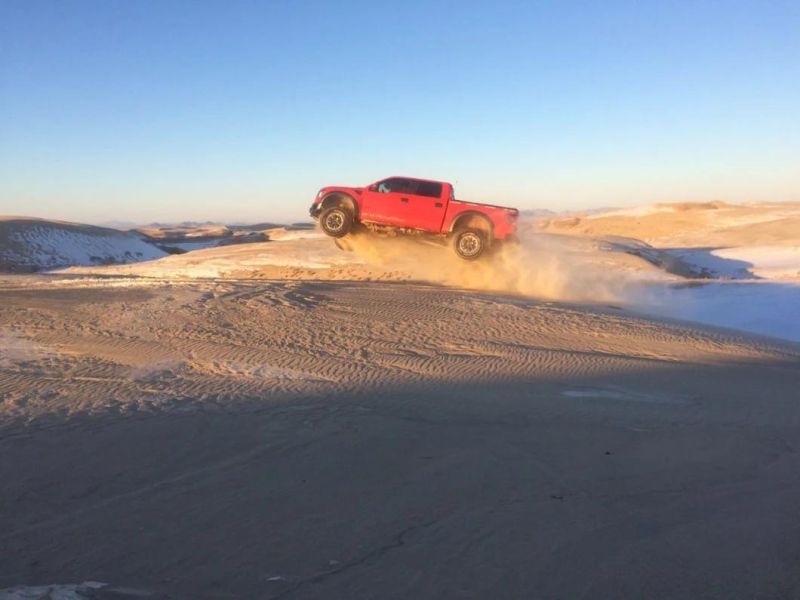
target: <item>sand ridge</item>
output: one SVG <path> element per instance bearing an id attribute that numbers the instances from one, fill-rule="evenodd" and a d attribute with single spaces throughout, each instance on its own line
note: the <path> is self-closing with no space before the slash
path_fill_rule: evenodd
<path id="1" fill-rule="evenodd" d="M 213 282 L 124 287 L 93 287 L 75 278 L 36 289 L 0 288 L 2 321 L 4 345 L 0 378 L 4 424 L 46 416 L 52 411 L 62 416 L 85 412 L 159 410 L 174 407 L 181 410 L 202 409 L 255 398 L 387 389 L 400 385 L 537 378 L 566 379 L 613 371 L 732 361 L 792 360 L 799 356 L 790 344 L 786 347 L 731 334 L 715 334 L 685 325 L 666 325 L 624 314 L 617 309 L 574 307 L 514 297 L 507 298 L 415 284 L 310 282 Z"/>

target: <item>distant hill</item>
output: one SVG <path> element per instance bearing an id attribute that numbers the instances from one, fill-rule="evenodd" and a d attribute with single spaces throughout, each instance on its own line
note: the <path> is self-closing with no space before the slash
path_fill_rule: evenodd
<path id="1" fill-rule="evenodd" d="M 554 211 L 547 209 L 542 209 L 539 208 L 535 209 L 526 209 L 520 211 L 520 215 L 524 217 L 534 218 L 551 217 L 555 216 L 559 214 Z"/>
<path id="2" fill-rule="evenodd" d="M 0 217 L 0 272 L 33 272 L 77 265 L 120 264 L 156 259 L 165 256 L 166 252 L 145 240 L 140 234 L 103 227 L 24 217 Z"/>
<path id="3" fill-rule="evenodd" d="M 748 245 L 800 245 L 800 202 L 730 204 L 717 201 L 713 202 L 687 202 L 663 203 L 568 216 L 562 215 L 542 221 L 541 228 L 546 231 L 574 235 L 602 236 L 607 235 L 635 238 L 660 247 L 728 247 Z"/>
<path id="4" fill-rule="evenodd" d="M 116 229 L 125 231 L 134 229 L 141 224 L 131 221 L 119 220 L 110 220 L 112 221 L 107 221 L 96 223 L 97 226 Z"/>
<path id="5" fill-rule="evenodd" d="M 556 211 L 542 208 L 526 209 L 520 211 L 521 216 L 536 219 L 564 216 L 579 215 L 586 216 L 616 210 L 616 207 L 600 207 L 598 208 L 590 209 L 572 210 L 574 209 Z"/>

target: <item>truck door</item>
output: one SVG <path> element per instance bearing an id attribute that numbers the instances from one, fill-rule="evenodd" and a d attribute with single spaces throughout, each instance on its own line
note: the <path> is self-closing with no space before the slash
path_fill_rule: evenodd
<path id="1" fill-rule="evenodd" d="M 421 180 L 410 180 L 409 193 L 405 195 L 408 209 L 406 219 L 408 227 L 436 233 L 440 232 L 444 218 L 448 200 L 445 196 L 445 188 L 450 189 L 441 183 Z"/>
<path id="2" fill-rule="evenodd" d="M 361 209 L 360 220 L 381 224 L 393 225 L 401 227 L 409 227 L 407 222 L 410 203 L 410 198 L 408 191 L 411 185 L 409 180 L 404 178 L 390 178 L 369 186 L 364 192 Z"/>

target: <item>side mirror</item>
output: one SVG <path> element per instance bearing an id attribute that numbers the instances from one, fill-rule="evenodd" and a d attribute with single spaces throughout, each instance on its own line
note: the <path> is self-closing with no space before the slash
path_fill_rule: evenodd
<path id="1" fill-rule="evenodd" d="M 368 187 L 368 191 L 373 192 L 377 191 L 378 187 L 377 184 L 373 184 Z"/>

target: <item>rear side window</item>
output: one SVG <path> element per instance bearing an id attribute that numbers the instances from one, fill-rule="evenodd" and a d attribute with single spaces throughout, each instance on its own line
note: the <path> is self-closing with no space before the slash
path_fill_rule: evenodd
<path id="1" fill-rule="evenodd" d="M 433 182 L 423 181 L 417 181 L 417 187 L 416 194 L 418 195 L 436 198 L 440 198 L 442 194 L 442 184 Z"/>

